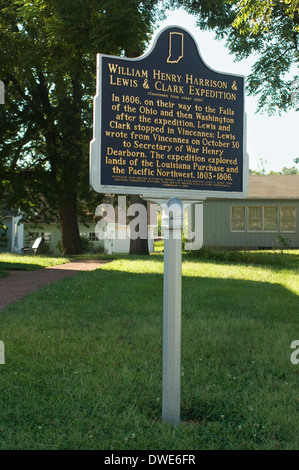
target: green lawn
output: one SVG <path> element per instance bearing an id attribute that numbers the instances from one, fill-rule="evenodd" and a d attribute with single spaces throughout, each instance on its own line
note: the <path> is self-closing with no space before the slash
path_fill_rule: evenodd
<path id="1" fill-rule="evenodd" d="M 199 256 L 183 255 L 181 423 L 177 429 L 161 423 L 163 272 L 163 255 L 157 254 L 146 257 L 125 257 L 112 261 L 96 271 L 83 273 L 47 286 L 1 311 L 0 338 L 5 344 L 5 365 L 0 365 L 0 449 L 102 449 L 107 450 L 130 449 L 170 450 L 221 449 L 299 449 L 299 366 L 291 363 L 291 341 L 299 339 L 299 286 L 298 279 L 299 253 L 293 251 L 289 258 L 287 253 L 281 265 L 274 264 L 266 255 L 264 264 L 205 259 Z"/>
<path id="2" fill-rule="evenodd" d="M 52 266 L 65 263 L 70 261 L 70 259 L 65 257 L 37 256 L 31 255 L 22 255 L 6 253 L 0 253 L 0 278 L 2 275 L 6 275 L 7 271 L 12 270 L 21 270 L 30 271 L 38 269 L 49 266 Z"/>

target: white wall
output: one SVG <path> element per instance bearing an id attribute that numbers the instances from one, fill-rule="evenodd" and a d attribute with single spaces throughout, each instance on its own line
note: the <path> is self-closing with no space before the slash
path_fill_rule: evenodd
<path id="1" fill-rule="evenodd" d="M 109 254 L 113 253 L 117 253 L 128 254 L 130 249 L 130 239 L 128 235 L 128 231 L 127 226 L 116 224 L 108 223 L 107 225 L 106 236 L 104 242 L 105 251 Z M 154 231 L 154 227 L 148 226 L 148 241 L 149 253 L 153 252 L 154 247 L 153 243 Z"/>

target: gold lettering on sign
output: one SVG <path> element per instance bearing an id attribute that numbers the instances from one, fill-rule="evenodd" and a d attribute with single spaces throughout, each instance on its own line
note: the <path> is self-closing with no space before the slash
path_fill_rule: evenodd
<path id="1" fill-rule="evenodd" d="M 128 185 L 151 186 L 194 189 L 214 189 L 219 190 L 232 188 L 241 171 L 239 158 L 242 151 L 239 130 L 238 100 L 244 99 L 239 95 L 237 80 L 232 77 L 221 75 L 213 79 L 203 76 L 196 76 L 191 73 L 176 73 L 175 68 L 170 66 L 167 72 L 156 67 L 150 71 L 133 65 L 123 66 L 115 63 L 112 58 L 106 62 L 107 78 L 111 91 L 105 95 L 106 107 L 109 111 L 108 118 L 102 120 L 105 127 L 103 134 L 103 162 L 108 170 L 110 180 L 108 184 L 120 184 L 124 182 Z M 166 60 L 167 64 L 177 64 L 184 56 L 184 37 L 182 33 L 171 32 L 169 36 L 169 50 Z"/>

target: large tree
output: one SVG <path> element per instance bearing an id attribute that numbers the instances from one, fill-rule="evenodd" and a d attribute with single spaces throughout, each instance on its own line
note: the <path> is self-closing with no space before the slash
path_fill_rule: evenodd
<path id="1" fill-rule="evenodd" d="M 229 49 L 235 56 L 238 61 L 253 55 L 257 57 L 247 80 L 247 93 L 259 96 L 258 109 L 266 111 L 271 114 L 292 109 L 299 109 L 298 89 L 299 79 L 299 0 L 172 0 L 173 4 L 185 7 L 188 11 L 196 16 L 198 25 L 203 29 L 214 30 L 218 38 L 225 39 Z"/>
<path id="2" fill-rule="evenodd" d="M 93 198 L 101 199 L 89 187 L 89 143 L 92 137 L 93 98 L 95 91 L 96 53 L 123 55 L 126 50 L 138 55 L 142 53 L 153 30 L 158 0 L 34 0 L 0 0 L 0 77 L 6 87 L 6 104 L 0 108 L 0 168 L 1 186 L 0 191 L 4 191 L 6 200 L 33 213 L 45 214 L 50 217 L 56 214 L 60 220 L 63 247 L 65 254 L 80 253 L 81 247 L 78 226 L 78 215 L 85 215 Z M 94 212 L 96 205 L 95 201 L 90 207 Z"/>

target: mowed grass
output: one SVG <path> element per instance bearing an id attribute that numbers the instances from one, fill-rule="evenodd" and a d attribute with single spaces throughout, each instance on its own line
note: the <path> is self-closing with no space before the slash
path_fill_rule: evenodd
<path id="1" fill-rule="evenodd" d="M 7 271 L 14 270 L 21 270 L 30 271 L 50 266 L 67 263 L 71 260 L 66 257 L 38 256 L 40 255 L 24 255 L 5 253 L 0 253 L 0 278 L 7 274 Z"/>
<path id="2" fill-rule="evenodd" d="M 163 255 L 156 254 L 148 257 L 129 257 L 111 261 L 96 271 L 83 273 L 47 286 L 6 308 L 0 315 L 0 338 L 5 344 L 5 365 L 0 365 L 0 449 L 88 449 L 120 450 L 148 449 L 152 450 L 241 449 L 299 449 L 299 366 L 290 362 L 292 340 L 299 340 L 298 263 L 276 265 L 250 265 L 200 259 L 187 255 L 183 259 L 181 399 L 181 422 L 179 427 L 173 428 L 161 422 L 162 378 Z"/>

